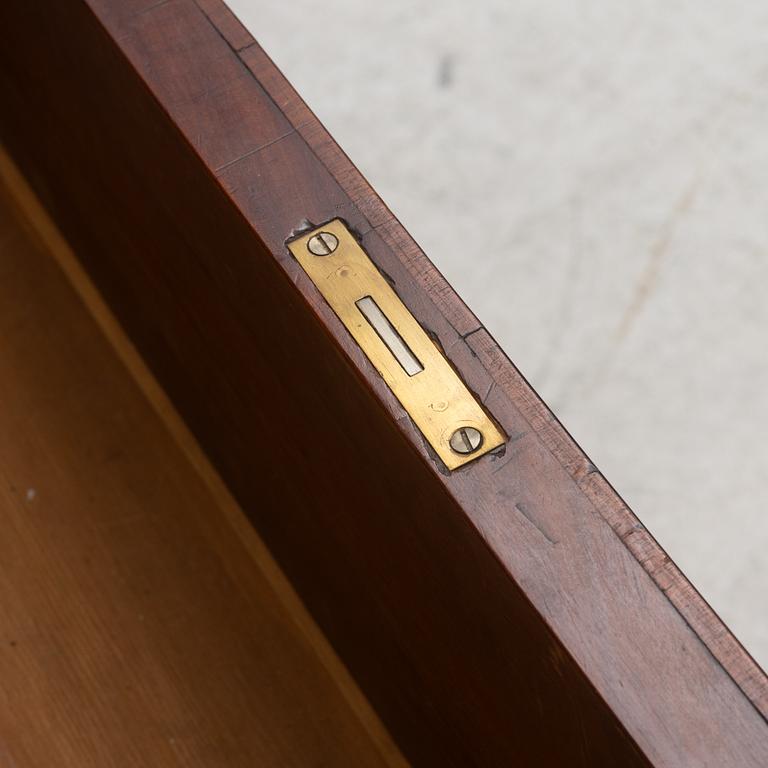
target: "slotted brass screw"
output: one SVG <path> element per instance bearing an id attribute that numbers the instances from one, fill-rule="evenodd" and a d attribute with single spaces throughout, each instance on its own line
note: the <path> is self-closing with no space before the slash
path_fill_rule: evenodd
<path id="1" fill-rule="evenodd" d="M 320 256 L 325 256 L 334 252 L 338 246 L 338 238 L 332 233 L 323 231 L 311 237 L 307 245 L 308 249 L 313 255 Z"/>
<path id="2" fill-rule="evenodd" d="M 454 452 L 465 455 L 477 451 L 481 446 L 483 441 L 483 437 L 480 431 L 473 427 L 461 427 L 454 432 L 451 436 L 449 442 L 451 448 Z"/>

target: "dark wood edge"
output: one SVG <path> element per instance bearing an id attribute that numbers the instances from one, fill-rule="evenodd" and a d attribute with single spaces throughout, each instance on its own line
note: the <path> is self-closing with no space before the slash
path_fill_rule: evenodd
<path id="1" fill-rule="evenodd" d="M 180 176 L 162 183 L 178 197 L 153 235 L 169 252 L 194 234 L 210 238 L 213 216 L 200 209 L 200 222 L 183 219 L 191 232 L 166 232 L 174 217 L 196 209 L 185 196 L 183 175 L 202 185 L 195 162 L 222 186 L 199 191 L 223 223 L 221 249 L 233 257 L 218 264 L 202 253 L 211 293 L 227 297 L 243 326 L 250 320 L 237 284 L 249 285 L 251 263 L 236 260 L 240 247 L 272 257 L 306 304 L 299 305 L 281 283 L 274 285 L 306 338 L 325 351 L 330 340 L 343 354 L 333 371 L 350 414 L 368 414 L 364 392 L 355 390 L 354 379 L 375 395 L 389 421 L 372 413 L 369 426 L 414 477 L 405 484 L 421 499 L 439 499 L 442 517 L 425 517 L 420 535 L 445 537 L 429 551 L 435 565 L 450 569 L 451 557 L 466 570 L 433 577 L 449 592 L 448 608 L 465 610 L 461 576 L 477 590 L 485 577 L 488 595 L 474 594 L 480 625 L 499 634 L 481 639 L 462 623 L 456 629 L 472 651 L 483 651 L 498 664 L 498 681 L 475 677 L 485 662 L 476 659 L 477 670 L 456 670 L 468 707 L 476 696 L 486 709 L 487 731 L 466 707 L 462 726 L 452 702 L 428 698 L 443 691 L 419 646 L 394 652 L 368 635 L 372 658 L 352 627 L 339 625 L 338 612 L 353 608 L 343 597 L 352 559 L 315 590 L 306 558 L 318 556 L 309 546 L 298 562 L 280 522 L 259 515 L 250 477 L 222 452 L 221 437 L 192 382 L 179 380 L 178 361 L 195 364 L 174 326 L 160 333 L 141 313 L 140 285 L 168 298 L 159 280 L 187 279 L 140 255 L 119 230 L 121 255 L 135 255 L 141 280 L 98 250 L 98 236 L 63 197 L 61 176 L 72 168 L 41 128 L 10 112 L 0 123 L 2 134 L 196 434 L 259 527 L 358 680 L 410 756 L 483 764 L 510 748 L 530 757 L 535 746 L 501 731 L 508 716 L 525 717 L 527 712 L 509 699 L 513 680 L 529 695 L 540 684 L 539 705 L 551 716 L 561 705 L 563 746 L 539 745 L 545 755 L 573 753 L 584 765 L 646 764 L 627 740 L 627 732 L 654 764 L 686 765 L 693 754 L 709 765 L 757 765 L 765 751 L 766 682 L 764 675 L 579 449 L 234 17 L 216 0 L 197 3 L 217 37 L 205 32 L 190 0 L 118 3 L 96 0 L 89 4 L 107 34 L 100 37 L 74 1 L 66 23 L 81 26 L 86 55 L 92 49 L 114 69 L 102 78 L 78 66 L 44 4 L 22 13 L 14 3 L 3 9 L 10 30 L 17 26 L 53 57 L 67 52 L 61 74 L 81 105 L 85 103 L 113 134 L 82 149 L 70 130 L 73 156 L 100 158 L 122 183 L 146 189 L 149 161 Z M 339 214 L 351 224 L 376 263 L 394 279 L 402 298 L 429 329 L 460 372 L 511 435 L 505 459 L 490 457 L 449 476 L 441 473 L 418 434 L 283 247 L 301 209 L 319 221 Z M 49 91 L 30 55 L 16 42 L 5 55 L 8 75 L 2 85 L 9 102 L 39 117 L 49 108 L 61 122 L 72 121 L 59 94 Z M 386 682 L 369 669 L 377 650 L 389 665 L 426 662 L 408 710 L 426 719 L 422 743 L 397 711 Z M 98 86 L 112 81 L 136 101 L 137 117 L 123 132 L 98 101 Z M 112 47 L 125 57 L 188 146 L 178 149 L 148 100 L 135 90 L 131 73 L 112 55 Z M 375 605 L 362 610 L 368 621 L 381 621 L 389 587 L 370 572 Z M 395 470 L 386 453 L 381 466 L 367 462 L 372 486 L 407 508 L 409 498 L 378 487 L 375 471 Z M 529 676 L 504 662 L 504 642 L 519 642 L 519 660 L 535 664 Z M 220 311 L 190 278 L 178 292 L 214 312 Z M 573 712 L 584 709 L 582 745 L 570 744 Z M 434 613 L 429 631 L 451 643 L 445 614 Z M 83 168 L 84 184 L 75 191 L 98 207 L 86 183 L 99 183 L 93 169 Z M 112 160 L 109 152 L 131 152 L 130 129 L 145 143 L 133 157 Z M 405 605 L 389 639 L 415 624 Z M 41 94 L 20 89 L 19 61 Z M 306 354 L 323 382 L 325 361 L 309 347 Z M 236 208 L 258 240 L 247 245 L 248 234 L 230 212 Z M 322 531 L 347 559 L 354 557 L 327 527 Z M 229 385 L 201 367 L 197 372 L 224 391 Z M 302 322 L 309 307 L 323 334 Z M 201 90 L 186 80 L 190 70 L 207 85 Z M 516 630 L 504 622 L 503 609 L 520 621 Z M 295 188 L 297 201 L 281 197 L 284 186 Z M 220 323 L 235 335 L 240 330 L 222 315 Z M 155 307 L 145 310 L 155 323 L 164 320 Z M 406 544 L 406 522 L 393 543 Z M 276 197 L 274 210 L 266 211 L 266 193 Z M 755 708 L 745 708 L 733 680 Z M 442 658 L 434 661 L 434 673 L 447 670 Z M 192 311 L 177 300 L 176 316 Z M 388 533 L 365 521 L 385 542 Z M 312 186 L 312 196 L 303 198 L 301 184 Z M 461 760 L 461 743 L 474 757 Z M 445 744 L 428 743 L 437 733 Z"/>
<path id="2" fill-rule="evenodd" d="M 498 345 L 334 140 L 264 51 L 222 0 L 199 0 L 198 4 L 223 37 L 269 94 L 370 224 L 407 267 L 413 278 L 488 370 L 493 372 L 495 381 L 525 416 L 527 421 L 620 539 L 762 714 L 768 719 L 768 683 L 764 672 L 621 498 Z"/>

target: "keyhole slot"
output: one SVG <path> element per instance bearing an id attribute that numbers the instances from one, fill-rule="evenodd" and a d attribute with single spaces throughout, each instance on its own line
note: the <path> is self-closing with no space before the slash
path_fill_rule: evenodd
<path id="1" fill-rule="evenodd" d="M 389 350 L 408 376 L 413 376 L 424 370 L 423 366 L 399 334 L 395 328 L 371 296 L 366 296 L 356 301 L 356 305 L 362 314 L 379 337 Z"/>

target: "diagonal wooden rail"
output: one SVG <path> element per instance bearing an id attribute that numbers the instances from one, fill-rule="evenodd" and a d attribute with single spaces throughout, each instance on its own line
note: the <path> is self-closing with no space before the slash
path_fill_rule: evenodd
<path id="1" fill-rule="evenodd" d="M 0 51 L 1 137 L 64 233 L 97 286 L 407 757 L 424 765 L 761 766 L 768 764 L 768 685 L 763 673 L 600 474 L 398 222 L 253 39 L 219 0 L 66 0 L 6 0 L 0 9 L 5 41 Z M 388 389 L 285 247 L 294 231 L 338 217 L 344 220 L 405 303 L 509 436 L 503 455 L 491 454 L 453 473 L 444 471 Z"/>

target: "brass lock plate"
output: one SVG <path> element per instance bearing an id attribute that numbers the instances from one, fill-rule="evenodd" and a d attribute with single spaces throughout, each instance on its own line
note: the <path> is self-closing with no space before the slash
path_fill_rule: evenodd
<path id="1" fill-rule="evenodd" d="M 337 219 L 288 243 L 289 249 L 400 402 L 435 451 L 449 469 L 453 470 L 502 445 L 505 437 L 477 401 L 435 344 L 431 340 L 342 222 Z"/>

